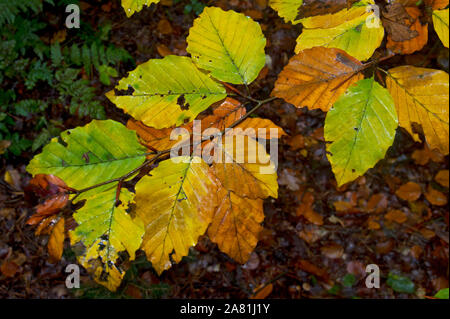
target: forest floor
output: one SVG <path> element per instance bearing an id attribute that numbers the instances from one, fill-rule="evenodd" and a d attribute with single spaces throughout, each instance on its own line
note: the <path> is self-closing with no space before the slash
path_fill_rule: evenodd
<path id="1" fill-rule="evenodd" d="M 325 114 L 318 110 L 299 109 L 279 99 L 266 105 L 258 111 L 258 116 L 270 119 L 289 134 L 279 142 L 279 198 L 265 200 L 264 229 L 258 244 L 245 266 L 238 264 L 224 254 L 206 238 L 201 238 L 188 256 L 158 277 L 141 253 L 137 258 L 118 292 L 111 294 L 97 285 L 83 272 L 82 288 L 72 291 L 65 288 L 65 266 L 75 260 L 69 249 L 58 264 L 49 263 L 46 248 L 46 239 L 34 237 L 34 229 L 24 224 L 34 209 L 24 200 L 23 189 L 31 178 L 24 169 L 33 154 L 27 153 L 7 160 L 0 157 L 1 179 L 7 170 L 13 180 L 0 182 L 0 263 L 6 260 L 14 262 L 13 276 L 0 275 L 0 298 L 149 297 L 182 298 L 248 298 L 262 287 L 266 287 L 270 298 L 421 298 L 434 295 L 438 290 L 448 287 L 449 225 L 448 206 L 436 206 L 428 187 L 432 186 L 448 197 L 448 189 L 435 182 L 437 172 L 449 169 L 449 158 L 428 150 L 424 144 L 415 142 L 400 128 L 386 158 L 357 180 L 338 189 L 326 156 L 323 130 Z M 168 54 L 186 55 L 186 37 L 196 15 L 184 13 L 187 0 L 170 6 L 159 5 L 144 9 L 130 18 L 126 17 L 118 1 L 82 3 L 82 20 L 96 27 L 106 20 L 112 21 L 111 43 L 128 50 L 138 64 Z M 262 99 L 269 97 L 278 74 L 293 54 L 296 39 L 302 27 L 284 23 L 265 1 L 233 1 L 208 1 L 212 4 L 245 13 L 260 23 L 268 42 L 266 51 L 268 63 L 251 89 L 252 96 Z M 442 69 L 438 57 L 442 54 L 433 46 L 439 39 L 432 32 L 428 45 L 420 52 L 407 56 L 397 56 L 380 64 L 384 68 L 406 64 Z M 109 117 L 126 124 L 127 117 L 103 96 L 128 70 L 122 68 L 119 75 L 110 86 L 101 85 L 95 75 L 91 80 Z M 365 287 L 366 267 L 369 263 L 379 265 L 382 284 L 378 290 Z M 406 285 L 414 284 L 414 293 L 398 293 L 387 282 L 388 277 Z M 65 129 L 88 123 L 89 119 L 74 119 L 67 116 L 64 121 Z M 406 187 L 402 195 L 397 190 L 409 181 L 420 185 L 419 197 Z M 306 219 L 302 211 L 310 211 Z M 45 89 L 39 93 L 45 96 Z"/>

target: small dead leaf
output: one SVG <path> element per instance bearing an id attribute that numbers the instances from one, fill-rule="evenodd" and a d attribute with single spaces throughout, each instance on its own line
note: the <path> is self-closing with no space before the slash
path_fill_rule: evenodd
<path id="1" fill-rule="evenodd" d="M 380 224 L 378 222 L 375 218 L 374 216 L 370 216 L 368 219 L 368 228 L 371 230 L 377 230 L 381 228 Z"/>
<path id="2" fill-rule="evenodd" d="M 297 216 L 302 216 L 307 219 L 310 223 L 312 223 L 316 225 L 323 225 L 323 217 L 319 214 L 314 211 L 312 207 L 312 206 L 314 202 L 314 195 L 310 192 L 305 192 L 303 196 L 302 202 L 298 208 L 297 209 Z"/>
<path id="3" fill-rule="evenodd" d="M 271 293 L 273 289 L 273 286 L 270 282 L 269 284 L 264 286 L 265 285 L 259 286 L 257 289 L 256 287 L 254 294 L 249 298 L 252 299 L 264 299 L 268 297 Z"/>
<path id="4" fill-rule="evenodd" d="M 395 194 L 400 198 L 407 201 L 414 201 L 420 198 L 420 197 L 422 193 L 420 185 L 414 182 L 408 182 L 400 187 L 396 192 Z"/>
<path id="5" fill-rule="evenodd" d="M 413 39 L 418 36 L 418 32 L 410 28 L 415 20 L 408 12 L 401 3 L 395 2 L 391 4 L 386 6 L 386 11 L 382 12 L 382 17 L 383 25 L 385 28 L 391 41 L 399 42 L 406 41 Z"/>
<path id="6" fill-rule="evenodd" d="M 9 261 L 4 261 L 0 268 L 1 273 L 7 277 L 12 277 L 19 271 L 19 267 L 15 262 Z"/>
<path id="7" fill-rule="evenodd" d="M 436 236 L 435 232 L 427 228 L 422 228 L 420 231 L 420 232 L 424 238 L 428 240 L 429 240 Z"/>
<path id="8" fill-rule="evenodd" d="M 435 178 L 434 178 L 436 182 L 437 182 L 441 185 L 448 188 L 449 186 L 449 170 L 441 170 L 436 174 Z"/>
<path id="9" fill-rule="evenodd" d="M 56 224 L 53 229 L 48 242 L 48 251 L 50 258 L 50 263 L 54 263 L 58 262 L 61 258 L 63 251 L 65 235 L 65 229 L 64 225 L 66 220 L 62 217 Z"/>
<path id="10" fill-rule="evenodd" d="M 410 39 L 406 38 L 406 39 L 399 42 L 394 40 L 394 36 L 388 35 L 387 48 L 391 50 L 396 53 L 405 54 L 411 54 L 422 49 L 428 41 L 428 24 L 422 25 L 419 18 L 422 12 L 417 8 L 411 6 L 410 8 L 406 8 L 406 12 L 413 21 L 412 24 L 409 19 L 405 19 L 405 22 L 410 32 L 413 33 L 415 32 L 417 35 Z"/>
<path id="11" fill-rule="evenodd" d="M 10 169 L 12 170 L 7 170 L 5 173 L 4 180 L 15 189 L 20 190 L 21 188 L 20 180 L 20 176 L 19 172 L 15 169 Z"/>
<path id="12" fill-rule="evenodd" d="M 386 209 L 388 205 L 388 201 L 386 196 L 382 193 L 378 193 L 371 196 L 367 204 L 367 210 L 370 212 L 380 213 Z"/>
<path id="13" fill-rule="evenodd" d="M 4 154 L 7 148 L 11 145 L 11 141 L 7 140 L 0 140 L 0 155 Z"/>
<path id="14" fill-rule="evenodd" d="M 172 34 L 173 33 L 173 29 L 170 23 L 167 19 L 161 19 L 158 23 L 157 28 L 158 32 L 164 35 Z"/>
<path id="15" fill-rule="evenodd" d="M 391 239 L 385 241 L 377 243 L 375 249 L 378 254 L 386 254 L 390 252 L 395 246 L 395 242 Z"/>
<path id="16" fill-rule="evenodd" d="M 407 221 L 407 217 L 405 213 L 404 212 L 400 210 L 394 209 L 395 210 L 391 210 L 384 216 L 386 220 L 392 221 L 397 223 L 400 224 L 401 224 Z"/>
<path id="17" fill-rule="evenodd" d="M 423 252 L 423 250 L 420 246 L 416 245 L 415 245 L 411 248 L 410 252 L 413 258 L 418 259 L 419 259 Z"/>
<path id="18" fill-rule="evenodd" d="M 331 244 L 333 245 L 324 246 L 320 248 L 322 254 L 328 258 L 333 259 L 338 259 L 342 257 L 344 253 L 344 249 L 342 246 L 335 244 Z"/>
<path id="19" fill-rule="evenodd" d="M 428 188 L 427 192 L 425 194 L 426 199 L 432 204 L 438 206 L 445 206 L 448 202 L 447 196 L 441 192 L 436 190 L 429 185 Z"/>
<path id="20" fill-rule="evenodd" d="M 53 36 L 51 40 L 51 44 L 55 43 L 59 43 L 64 42 L 67 36 L 67 31 L 66 29 L 62 29 L 62 30 L 56 32 Z"/>
<path id="21" fill-rule="evenodd" d="M 298 263 L 299 268 L 306 272 L 307 272 L 323 279 L 328 280 L 328 275 L 325 269 L 320 268 L 316 266 L 307 260 L 300 259 Z"/>
<path id="22" fill-rule="evenodd" d="M 162 44 L 158 44 L 157 47 L 158 54 L 164 57 L 168 55 L 172 55 L 173 53 L 166 45 Z"/>

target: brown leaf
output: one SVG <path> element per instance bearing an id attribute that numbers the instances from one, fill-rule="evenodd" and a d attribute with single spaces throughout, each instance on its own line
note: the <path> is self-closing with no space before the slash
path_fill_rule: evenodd
<path id="1" fill-rule="evenodd" d="M 407 218 L 406 214 L 403 211 L 395 209 L 393 210 L 391 210 L 384 216 L 386 220 L 392 221 L 401 224 L 405 222 L 406 222 Z"/>
<path id="2" fill-rule="evenodd" d="M 411 7 L 413 8 L 407 8 L 405 9 L 407 13 L 413 20 L 413 22 L 409 24 L 409 30 L 416 33 L 415 37 L 409 39 L 405 38 L 404 40 L 398 41 L 397 33 L 395 33 L 396 37 L 388 35 L 387 40 L 387 48 L 391 50 L 396 53 L 403 54 L 411 54 L 422 49 L 428 41 L 428 24 L 422 25 L 419 19 L 420 14 L 421 16 L 421 11 L 417 8 Z M 409 23 L 409 19 L 405 19 L 405 23 Z M 395 37 L 397 40 L 394 40 Z"/>
<path id="3" fill-rule="evenodd" d="M 66 206 L 69 201 L 69 195 L 65 193 L 61 193 L 54 196 L 48 199 L 42 204 L 36 206 L 37 213 L 33 215 L 28 219 L 27 224 L 30 225 L 35 225 L 48 216 L 53 215 L 57 213 Z"/>
<path id="4" fill-rule="evenodd" d="M 168 55 L 172 55 L 173 53 L 166 45 L 162 44 L 157 44 L 157 48 L 158 54 L 164 57 Z"/>
<path id="5" fill-rule="evenodd" d="M 388 201 L 386 196 L 382 193 L 378 193 L 371 196 L 367 204 L 367 210 L 370 212 L 380 213 L 386 209 L 388 205 Z"/>
<path id="6" fill-rule="evenodd" d="M 4 154 L 7 148 L 10 147 L 11 143 L 11 141 L 7 140 L 0 140 L 0 155 Z"/>
<path id="7" fill-rule="evenodd" d="M 27 186 L 26 192 L 35 192 L 38 196 L 42 197 L 51 196 L 55 195 L 59 193 L 64 193 L 70 191 L 74 191 L 74 189 L 67 186 L 65 182 L 56 176 L 52 175 L 40 174 L 36 174 L 34 178 L 30 180 L 28 187 Z"/>
<path id="8" fill-rule="evenodd" d="M 382 18 L 383 24 L 388 34 L 392 41 L 399 42 L 410 40 L 418 36 L 419 34 L 417 31 L 410 28 L 415 20 L 408 12 L 401 3 L 395 2 L 386 6 L 386 11 L 382 11 Z"/>
<path id="9" fill-rule="evenodd" d="M 418 245 L 414 245 L 411 249 L 410 252 L 413 258 L 418 259 L 419 259 L 422 253 L 423 253 L 423 249 L 419 246 Z"/>
<path id="10" fill-rule="evenodd" d="M 342 246 L 335 244 L 331 244 L 333 245 L 324 246 L 320 248 L 322 254 L 328 258 L 333 259 L 338 259 L 342 257 L 344 253 L 344 249 Z"/>
<path id="11" fill-rule="evenodd" d="M 378 254 L 386 254 L 390 252 L 395 247 L 395 243 L 392 239 L 388 239 L 388 240 L 377 243 L 375 249 Z"/>
<path id="12" fill-rule="evenodd" d="M 19 267 L 15 262 L 11 261 L 4 261 L 1 266 L 0 269 L 1 273 L 7 277 L 12 277 L 18 272 L 20 268 Z"/>
<path id="13" fill-rule="evenodd" d="M 324 111 L 328 111 L 336 100 L 345 92 L 348 87 L 359 80 L 363 79 L 363 75 L 360 72 L 363 67 L 362 63 L 341 50 L 333 48 L 315 47 L 315 48 L 303 50 L 291 58 L 288 64 L 279 75 L 271 95 L 283 99 L 299 108 L 306 107 L 313 109 L 319 108 Z"/>
<path id="14" fill-rule="evenodd" d="M 448 202 L 447 196 L 441 192 L 438 191 L 433 188 L 429 185 L 428 188 L 427 192 L 425 194 L 426 199 L 432 204 L 438 206 L 445 206 Z"/>
<path id="15" fill-rule="evenodd" d="M 166 35 L 173 33 L 173 29 L 170 23 L 167 19 L 162 19 L 158 21 L 157 29 L 161 34 Z"/>
<path id="16" fill-rule="evenodd" d="M 260 285 L 256 290 L 255 288 L 255 293 L 249 298 L 252 299 L 264 299 L 268 297 L 271 293 L 273 289 L 273 286 L 270 282 L 269 284 L 264 286 L 263 284 L 262 288 Z"/>
<path id="17" fill-rule="evenodd" d="M 309 222 L 314 224 L 317 225 L 323 225 L 323 217 L 319 214 L 314 211 L 312 207 L 312 206 L 314 202 L 314 195 L 310 192 L 305 192 L 303 196 L 302 202 L 298 208 L 297 209 L 297 216 L 302 216 L 306 218 Z"/>
<path id="18" fill-rule="evenodd" d="M 65 236 L 65 230 L 64 223 L 65 225 L 65 220 L 64 218 L 60 218 L 59 220 L 53 228 L 53 229 L 48 242 L 48 251 L 50 258 L 50 263 L 54 263 L 58 262 L 61 258 L 63 251 L 63 247 Z"/>
<path id="19" fill-rule="evenodd" d="M 444 161 L 444 157 L 439 151 L 435 150 L 430 150 L 430 149 L 426 143 L 425 142 L 424 148 L 420 150 L 415 150 L 412 155 L 412 157 L 414 160 L 416 164 L 425 166 L 431 160 L 437 163 L 440 163 Z"/>
<path id="20" fill-rule="evenodd" d="M 377 230 L 381 228 L 380 224 L 378 222 L 374 216 L 370 216 L 368 219 L 368 228 L 371 230 Z"/>
<path id="21" fill-rule="evenodd" d="M 396 195 L 400 198 L 407 201 L 414 201 L 418 199 L 421 195 L 422 191 L 421 190 L 421 186 L 416 183 L 412 182 L 408 182 L 400 187 L 396 192 Z"/>
<path id="22" fill-rule="evenodd" d="M 422 228 L 420 231 L 420 232 L 424 238 L 428 240 L 429 240 L 436 236 L 435 232 L 427 228 Z"/>
<path id="23" fill-rule="evenodd" d="M 246 263 L 257 244 L 262 227 L 261 224 L 264 219 L 263 204 L 263 200 L 259 199 L 252 199 L 240 197 L 236 194 L 221 187 L 218 192 L 219 204 L 211 224 L 208 229 L 208 235 L 212 242 L 217 243 L 220 250 L 228 255 L 236 261 L 242 264 Z"/>
<path id="24" fill-rule="evenodd" d="M 449 0 L 425 0 L 425 2 L 426 6 L 430 7 L 434 10 L 437 10 L 446 8 L 449 4 Z"/>
<path id="25" fill-rule="evenodd" d="M 441 170 L 436 174 L 435 178 L 434 178 L 436 182 L 437 182 L 441 185 L 448 188 L 449 186 L 449 170 Z"/>
<path id="26" fill-rule="evenodd" d="M 325 269 L 322 269 L 316 266 L 307 260 L 300 259 L 298 263 L 299 268 L 306 272 L 307 272 L 321 278 L 325 280 L 328 280 L 328 275 Z"/>

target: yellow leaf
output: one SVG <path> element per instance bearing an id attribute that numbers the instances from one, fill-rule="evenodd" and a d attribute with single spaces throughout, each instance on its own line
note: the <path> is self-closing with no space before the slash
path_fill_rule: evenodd
<path id="1" fill-rule="evenodd" d="M 212 76 L 221 81 L 236 84 L 248 84 L 254 81 L 265 64 L 265 54 L 264 49 L 266 41 L 259 25 L 250 18 L 242 14 L 232 11 L 224 11 L 217 7 L 206 7 L 199 17 L 194 21 L 194 25 L 189 31 L 189 35 L 187 39 L 188 46 L 186 50 L 190 53 L 194 62 L 201 68 L 210 71 Z"/>
<path id="2" fill-rule="evenodd" d="M 208 230 L 208 236 L 213 242 L 217 243 L 220 250 L 228 255 L 236 261 L 242 264 L 246 263 L 257 244 L 259 234 L 263 228 L 260 224 L 264 219 L 263 206 L 263 200 L 259 199 L 252 199 L 241 197 L 230 191 L 221 187 L 218 192 L 219 204 L 211 224 Z"/>
<path id="3" fill-rule="evenodd" d="M 299 9 L 303 3 L 303 0 L 270 0 L 269 5 L 276 11 L 277 11 L 279 16 L 283 18 L 285 22 L 293 22 L 291 23 L 296 24 L 300 21 L 296 20 Z"/>
<path id="4" fill-rule="evenodd" d="M 204 234 L 212 219 L 217 202 L 217 188 L 216 181 L 208 165 L 199 157 L 184 157 L 176 157 L 176 162 L 171 159 L 160 162 L 158 167 L 151 171 L 151 176 L 144 176 L 136 185 L 136 207 L 137 215 L 144 221 L 145 231 L 142 248 L 158 274 L 171 267 L 171 258 L 174 262 L 178 262 L 188 254 L 189 248 L 196 244 L 199 236 Z"/>
<path id="5" fill-rule="evenodd" d="M 132 16 L 135 12 L 137 12 L 141 11 L 144 5 L 149 6 L 153 3 L 157 3 L 161 0 L 122 0 L 121 2 L 122 6 L 124 9 L 127 16 L 128 17 Z"/>
<path id="6" fill-rule="evenodd" d="M 445 47 L 449 48 L 449 10 L 448 8 L 444 10 L 435 10 L 434 9 L 432 19 L 433 17 L 433 22 L 435 30 L 442 42 Z"/>
<path id="7" fill-rule="evenodd" d="M 170 55 L 160 59 L 152 59 L 140 65 L 125 78 L 121 79 L 116 89 L 126 91 L 131 87 L 134 92 L 117 95 L 112 91 L 105 94 L 112 102 L 138 120 L 142 121 L 145 125 L 157 128 L 165 128 L 175 125 L 180 125 L 194 120 L 197 115 L 206 109 L 212 104 L 226 98 L 226 91 L 224 87 L 210 78 L 211 77 L 198 69 L 190 58 Z"/>
<path id="8" fill-rule="evenodd" d="M 330 48 L 338 48 L 343 50 L 360 61 L 364 61 L 370 58 L 375 50 L 380 46 L 384 36 L 384 29 L 375 11 L 379 10 L 377 6 L 372 4 L 368 4 L 364 1 L 353 6 L 350 10 L 344 9 L 334 14 L 310 17 L 301 20 L 304 28 L 302 33 L 297 40 L 296 53 L 309 48 L 320 46 Z"/>
<path id="9" fill-rule="evenodd" d="M 65 236 L 65 220 L 64 218 L 60 218 L 54 227 L 53 226 L 52 232 L 49 238 L 48 245 L 48 251 L 50 258 L 51 263 L 55 263 L 60 260 L 63 252 L 63 247 Z"/>
<path id="10" fill-rule="evenodd" d="M 420 141 L 419 136 L 413 129 L 413 123 L 417 123 L 421 125 L 426 139 L 431 149 L 436 148 L 445 155 L 449 153 L 449 74 L 443 71 L 409 66 L 401 66 L 389 70 L 386 82 L 387 87 L 394 99 L 399 119 L 399 125 L 405 128 L 413 137 L 416 141 Z"/>
<path id="11" fill-rule="evenodd" d="M 269 196 L 277 199 L 278 190 L 277 175 L 275 165 L 267 154 L 264 146 L 249 136 L 243 134 L 225 136 L 222 144 L 218 144 L 217 138 L 212 141 L 217 147 L 217 151 L 214 155 L 214 161 L 213 165 L 214 173 L 226 190 L 232 191 L 240 196 L 247 197 L 254 199 L 258 198 L 263 199 Z"/>
<path id="12" fill-rule="evenodd" d="M 289 63 L 278 76 L 272 95 L 283 99 L 299 108 L 303 107 L 307 107 L 311 109 L 319 108 L 324 111 L 328 111 L 334 103 L 346 90 L 351 85 L 364 77 L 360 72 L 363 67 L 362 63 L 341 50 L 332 48 L 314 47 L 316 48 L 308 49 L 302 51 L 290 59 Z"/>

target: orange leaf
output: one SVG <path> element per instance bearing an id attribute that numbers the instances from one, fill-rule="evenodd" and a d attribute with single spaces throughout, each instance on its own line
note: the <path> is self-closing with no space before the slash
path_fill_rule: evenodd
<path id="1" fill-rule="evenodd" d="M 156 48 L 157 48 L 158 54 L 162 56 L 163 57 L 173 54 L 172 52 L 166 45 L 162 44 L 158 44 Z"/>
<path id="2" fill-rule="evenodd" d="M 400 198 L 407 201 L 414 201 L 418 199 L 421 195 L 422 191 L 421 190 L 421 186 L 416 183 L 412 182 L 408 182 L 400 187 L 396 192 L 396 195 Z"/>
<path id="3" fill-rule="evenodd" d="M 256 292 L 249 298 L 252 299 L 264 299 L 270 295 L 273 289 L 273 285 L 271 283 L 269 284 L 262 287 L 264 288 L 259 287 L 256 289 L 255 290 Z"/>
<path id="4" fill-rule="evenodd" d="M 341 50 L 333 48 L 315 47 L 315 48 L 303 50 L 291 58 L 288 64 L 279 75 L 271 95 L 281 98 L 299 108 L 306 107 L 313 109 L 319 108 L 324 111 L 328 111 L 336 100 L 345 92 L 348 87 L 359 80 L 363 79 L 363 75 L 360 72 L 363 67 L 362 63 Z"/>
<path id="5" fill-rule="evenodd" d="M 394 209 L 395 210 L 391 210 L 384 216 L 386 220 L 392 221 L 401 224 L 405 222 L 406 222 L 407 218 L 406 214 L 400 210 Z"/>
<path id="6" fill-rule="evenodd" d="M 443 206 L 447 204 L 448 200 L 446 195 L 434 189 L 430 186 L 428 186 L 428 189 L 426 193 L 425 194 L 426 199 L 432 204 L 438 206 Z"/>
<path id="7" fill-rule="evenodd" d="M 314 224 L 317 225 L 323 225 L 323 217 L 319 214 L 314 211 L 312 207 L 312 205 L 314 202 L 314 195 L 310 192 L 306 192 L 303 197 L 302 202 L 300 205 L 297 209 L 297 216 L 302 216 L 306 218 L 309 222 Z"/>
<path id="8" fill-rule="evenodd" d="M 218 192 L 219 204 L 211 224 L 208 229 L 208 235 L 212 242 L 217 243 L 220 250 L 228 255 L 239 263 L 243 264 L 247 262 L 253 250 L 256 246 L 262 229 L 261 223 L 264 219 L 263 204 L 263 200 L 259 199 L 252 199 L 240 197 L 236 194 L 221 187 Z"/>
<path id="9" fill-rule="evenodd" d="M 417 31 L 417 36 L 411 39 L 399 42 L 394 41 L 390 35 L 388 35 L 387 40 L 387 48 L 391 50 L 396 53 L 403 54 L 411 54 L 422 49 L 428 41 L 428 24 L 422 25 L 419 18 L 421 11 L 417 8 L 414 7 L 404 8 L 414 22 L 409 25 L 408 19 L 405 20 L 408 24 L 411 31 Z"/>
<path id="10" fill-rule="evenodd" d="M 48 243 L 48 251 L 50 258 L 50 262 L 54 263 L 58 262 L 61 258 L 63 251 L 63 247 L 65 236 L 65 228 L 64 226 L 65 222 L 64 218 L 61 218 L 56 224 L 53 228 L 53 230 L 50 236 Z"/>
<path id="11" fill-rule="evenodd" d="M 159 33 L 166 35 L 171 34 L 173 31 L 173 29 L 169 21 L 165 19 L 160 19 L 162 20 L 159 20 L 157 27 Z"/>
<path id="12" fill-rule="evenodd" d="M 367 204 L 367 210 L 371 212 L 374 211 L 375 213 L 379 213 L 386 209 L 388 204 L 388 202 L 387 198 L 384 194 L 380 193 L 378 193 L 371 196 Z"/>
<path id="13" fill-rule="evenodd" d="M 420 230 L 420 232 L 424 238 L 429 240 L 431 239 L 435 236 L 435 232 L 429 229 L 425 228 L 424 228 Z"/>
<path id="14" fill-rule="evenodd" d="M 372 230 L 377 230 L 381 228 L 380 224 L 377 222 L 373 216 L 370 216 L 368 220 L 368 228 Z"/>
<path id="15" fill-rule="evenodd" d="M 13 277 L 19 270 L 19 266 L 14 262 L 4 261 L 0 268 L 1 273 L 7 277 Z"/>
<path id="16" fill-rule="evenodd" d="M 449 0 L 425 0 L 425 4 L 430 7 L 432 7 L 433 10 L 437 10 L 446 8 L 449 4 Z"/>
<path id="17" fill-rule="evenodd" d="M 299 260 L 298 267 L 304 271 L 317 276 L 323 279 L 328 280 L 328 276 L 326 272 L 327 271 L 316 266 L 307 260 Z"/>
<path id="18" fill-rule="evenodd" d="M 69 195 L 65 193 L 60 193 L 48 199 L 42 204 L 36 205 L 37 213 L 33 215 L 28 219 L 27 224 L 30 225 L 35 225 L 40 222 L 46 217 L 57 213 L 66 206 L 69 200 Z"/>
<path id="19" fill-rule="evenodd" d="M 328 258 L 333 259 L 338 259 L 342 257 L 344 253 L 344 249 L 342 246 L 335 244 L 331 244 L 333 245 L 324 246 L 320 248 L 322 254 Z"/>
<path id="20" fill-rule="evenodd" d="M 449 186 L 449 170 L 442 170 L 438 172 L 435 177 L 435 181 L 439 183 L 441 185 L 448 188 Z"/>

